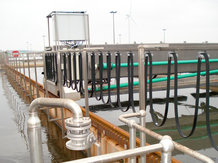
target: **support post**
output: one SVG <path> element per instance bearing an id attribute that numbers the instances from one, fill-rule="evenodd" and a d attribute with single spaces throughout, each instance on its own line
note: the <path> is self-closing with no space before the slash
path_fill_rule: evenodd
<path id="1" fill-rule="evenodd" d="M 29 81 L 29 86 L 30 98 L 32 102 L 32 95 L 31 82 L 30 68 L 30 64 L 29 61 L 30 63 L 29 57 L 29 53 L 27 53 L 28 69 Z"/>
<path id="2" fill-rule="evenodd" d="M 145 123 L 146 119 L 145 118 L 146 114 L 145 110 L 141 110 L 139 111 L 140 113 L 140 125 L 145 128 Z M 140 131 L 140 146 L 142 147 L 146 145 L 146 137 L 144 132 L 142 131 Z M 140 157 L 141 161 L 141 163 L 146 163 L 146 156 L 145 155 L 141 155 Z"/>
<path id="3" fill-rule="evenodd" d="M 35 76 L 36 88 L 37 98 L 39 98 L 39 89 L 38 84 L 37 75 L 36 62 L 36 54 L 34 52 L 34 62 L 35 72 Z"/>
<path id="4" fill-rule="evenodd" d="M 83 71 L 84 86 L 85 100 L 85 111 L 86 109 L 85 116 L 88 117 L 89 117 L 89 106 L 88 91 L 88 56 L 86 55 L 86 51 L 83 51 L 82 54 L 82 61 L 84 66 Z"/>
<path id="5" fill-rule="evenodd" d="M 136 129 L 133 125 L 135 122 L 135 120 L 130 120 L 128 123 L 130 137 L 129 135 L 129 148 L 132 149 L 136 148 Z M 130 159 L 130 163 L 136 163 L 136 157 L 131 157 Z"/>

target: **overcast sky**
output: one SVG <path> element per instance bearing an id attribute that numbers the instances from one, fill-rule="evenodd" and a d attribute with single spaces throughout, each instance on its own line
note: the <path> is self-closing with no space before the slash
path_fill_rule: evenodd
<path id="1" fill-rule="evenodd" d="M 90 31 L 91 43 L 94 44 L 112 43 L 113 41 L 112 14 L 108 13 L 111 11 L 118 11 L 115 15 L 115 21 L 116 43 L 128 43 L 128 20 L 126 15 L 131 13 L 132 20 L 130 23 L 130 38 L 131 42 L 144 43 L 158 43 L 163 40 L 163 29 L 166 29 L 166 42 L 170 43 L 195 42 L 218 42 L 218 0 L 131 0 L 51 0 L 0 0 L 0 49 L 4 50 L 11 49 L 25 49 L 30 48 L 34 50 L 43 50 L 43 35 L 46 35 L 46 45 L 47 43 L 47 21 L 46 16 L 52 11 L 88 11 L 90 22 Z"/>

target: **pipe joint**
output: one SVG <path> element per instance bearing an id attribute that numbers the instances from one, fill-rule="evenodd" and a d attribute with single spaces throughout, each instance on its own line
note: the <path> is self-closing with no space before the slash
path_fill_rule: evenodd
<path id="1" fill-rule="evenodd" d="M 163 136 L 160 142 L 161 145 L 162 143 L 163 148 L 163 152 L 166 153 L 172 152 L 174 149 L 174 144 L 171 137 L 167 135 L 166 135 L 164 136 Z"/>
<path id="2" fill-rule="evenodd" d="M 127 122 L 128 127 L 133 128 L 135 123 L 136 123 L 136 121 L 132 119 Z"/>

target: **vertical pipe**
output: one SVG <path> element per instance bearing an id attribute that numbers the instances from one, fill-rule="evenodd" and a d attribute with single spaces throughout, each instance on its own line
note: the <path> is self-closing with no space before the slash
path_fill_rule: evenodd
<path id="1" fill-rule="evenodd" d="M 88 63 L 87 65 L 88 61 L 88 58 L 86 54 L 86 51 L 83 51 L 82 54 L 83 65 L 86 65 L 84 69 L 83 70 L 84 85 L 85 99 L 85 111 L 86 109 L 85 116 L 88 117 L 89 117 L 89 107 L 88 92 Z"/>
<path id="2" fill-rule="evenodd" d="M 145 110 L 145 93 L 145 77 L 144 60 L 145 60 L 144 55 L 144 46 L 143 48 L 142 46 L 138 48 L 138 61 L 139 65 L 138 68 L 139 84 L 139 88 L 142 88 L 140 89 L 139 90 L 139 104 L 141 116 L 140 118 L 140 122 L 141 126 L 146 127 Z M 144 132 L 140 132 L 140 145 L 143 146 L 146 144 L 146 136 Z M 146 160 L 145 156 L 141 156 L 141 163 L 146 162 Z"/>
<path id="3" fill-rule="evenodd" d="M 31 163 L 43 163 L 43 154 L 42 147 L 41 130 L 41 125 L 40 120 L 37 114 L 39 113 L 35 112 L 32 112 L 34 113 L 29 113 L 28 126 L 28 133 L 30 148 Z"/>
<path id="4" fill-rule="evenodd" d="M 140 113 L 140 125 L 145 128 L 145 122 L 146 118 L 145 120 L 146 113 L 145 110 L 141 110 L 139 111 Z M 146 140 L 145 133 L 141 131 L 140 132 L 140 145 L 141 147 L 145 146 Z M 140 157 L 141 161 L 141 163 L 145 163 L 146 162 L 146 158 L 145 155 L 141 155 Z"/>
<path id="5" fill-rule="evenodd" d="M 48 42 L 50 48 L 50 30 L 49 17 L 47 17 L 48 29 Z"/>
<path id="6" fill-rule="evenodd" d="M 37 75 L 36 62 L 36 54 L 34 52 L 34 63 L 35 73 L 35 77 L 36 87 L 37 99 L 39 96 L 39 89 L 38 84 Z"/>
<path id="7" fill-rule="evenodd" d="M 140 110 L 145 110 L 145 99 L 144 101 L 145 93 L 146 93 L 145 90 L 145 76 L 144 71 L 145 73 L 144 66 L 144 47 L 139 47 L 138 50 L 139 48 L 138 53 L 138 61 L 139 65 L 138 68 L 139 84 L 139 104 Z"/>
<path id="8" fill-rule="evenodd" d="M 30 98 L 32 102 L 32 95 L 31 82 L 30 68 L 30 65 L 29 61 L 30 63 L 29 58 L 29 53 L 27 53 L 28 69 L 29 81 L 29 86 Z"/>
<path id="9" fill-rule="evenodd" d="M 130 120 L 128 124 L 129 130 L 129 135 L 130 133 L 129 140 L 129 148 L 132 149 L 136 148 L 136 129 L 133 125 L 135 122 L 135 120 Z M 130 163 L 136 163 L 136 157 L 131 157 L 130 159 Z"/>
<path id="10" fill-rule="evenodd" d="M 61 76 L 62 72 L 62 68 L 61 64 L 62 66 L 61 59 L 61 54 L 58 50 L 57 52 L 57 56 L 58 72 L 58 81 L 59 97 L 62 98 L 63 98 L 63 91 L 62 78 L 62 74 Z M 62 128 L 61 126 L 62 132 L 62 137 L 63 139 L 65 135 L 64 126 L 64 115 L 63 108 L 61 108 L 61 118 Z"/>

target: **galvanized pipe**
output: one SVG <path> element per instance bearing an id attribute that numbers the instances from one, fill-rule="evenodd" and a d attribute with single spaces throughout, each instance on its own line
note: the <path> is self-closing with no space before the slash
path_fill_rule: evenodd
<path id="1" fill-rule="evenodd" d="M 161 150 L 163 147 L 163 145 L 161 144 L 156 144 L 154 145 L 146 146 L 132 149 L 116 152 L 102 155 L 93 157 L 86 158 L 73 161 L 68 161 L 64 163 L 84 163 L 105 162 L 110 162 L 115 161 L 121 159 L 132 157 L 140 155 L 147 153 L 150 153 Z"/>
<path id="2" fill-rule="evenodd" d="M 208 157 L 197 152 L 176 142 L 173 141 L 174 146 L 177 150 L 182 152 L 192 157 L 194 157 L 194 158 L 203 162 L 212 163 L 214 163 L 214 161 Z M 163 136 L 152 131 L 146 128 L 141 126 L 136 123 L 132 124 L 135 128 L 141 131 L 142 131 L 148 135 L 156 139 L 160 140 L 164 137 Z M 119 116 L 119 120 L 127 124 L 128 124 L 129 120 L 125 119 L 128 118 L 135 117 L 139 116 L 139 113 L 129 113 L 131 114 L 127 114 Z"/>
<path id="3" fill-rule="evenodd" d="M 30 104 L 29 111 L 28 128 L 28 132 L 30 147 L 31 162 L 34 163 L 42 163 L 43 161 L 42 143 L 41 136 L 41 126 L 40 119 L 39 119 L 37 111 L 42 107 L 57 107 L 68 108 L 73 114 L 73 119 L 75 122 L 79 122 L 82 120 L 83 116 L 81 109 L 79 105 L 73 101 L 69 99 L 46 98 L 37 98 Z"/>

